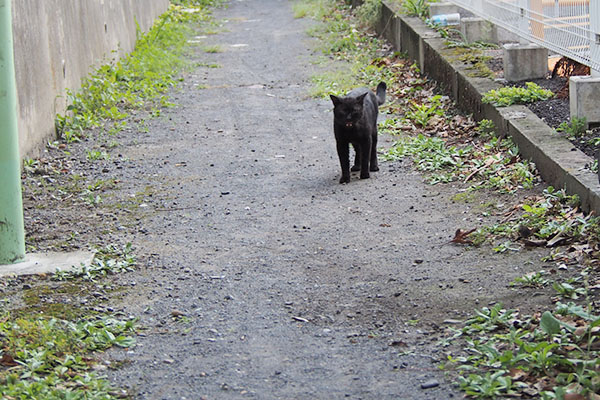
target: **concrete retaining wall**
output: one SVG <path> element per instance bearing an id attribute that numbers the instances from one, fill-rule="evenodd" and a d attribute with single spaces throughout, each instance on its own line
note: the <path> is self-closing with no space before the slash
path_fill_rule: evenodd
<path id="1" fill-rule="evenodd" d="M 577 149 L 568 141 L 558 135 L 525 106 L 496 107 L 481 102 L 482 95 L 492 89 L 496 89 L 501 86 L 488 78 L 472 77 L 467 65 L 460 61 L 454 52 L 446 47 L 444 41 L 437 32 L 431 29 L 420 19 L 401 15 L 384 1 L 381 17 L 375 27 L 380 35 L 386 38 L 397 50 L 405 53 L 418 64 L 422 72 L 439 83 L 455 100 L 459 108 L 473 115 L 476 120 L 487 119 L 494 121 L 500 135 L 510 135 L 519 148 L 521 154 L 535 162 L 542 178 L 549 184 L 559 188 L 565 188 L 569 193 L 580 195 L 583 210 L 600 213 L 600 187 L 597 176 L 585 167 L 594 161 Z"/>
<path id="2" fill-rule="evenodd" d="M 37 155 L 48 140 L 54 138 L 54 118 L 57 113 L 64 113 L 66 105 L 65 89 L 77 90 L 83 78 L 97 66 L 116 56 L 128 53 L 134 48 L 136 37 L 136 20 L 143 31 L 148 31 L 156 17 L 167 11 L 169 0 L 14 0 L 12 5 L 15 61 L 18 101 L 19 146 L 22 157 Z"/>

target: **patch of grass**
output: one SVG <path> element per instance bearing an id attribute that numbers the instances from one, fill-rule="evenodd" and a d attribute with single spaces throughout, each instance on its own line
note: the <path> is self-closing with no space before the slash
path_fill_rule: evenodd
<path id="1" fill-rule="evenodd" d="M 480 122 L 479 120 L 476 130 L 479 135 L 484 138 L 489 138 L 495 135 L 496 131 L 496 128 L 494 122 L 488 119 L 482 119 Z"/>
<path id="2" fill-rule="evenodd" d="M 67 90 L 67 96 L 70 104 L 65 114 L 56 116 L 55 124 L 58 135 L 68 143 L 80 141 L 86 134 L 88 129 L 120 121 L 127 117 L 132 109 L 147 109 L 153 105 L 170 106 L 165 93 L 179 81 L 176 76 L 186 65 L 183 55 L 191 29 L 185 22 L 207 20 L 208 11 L 201 7 L 195 12 L 186 12 L 181 5 L 171 5 L 168 11 L 160 17 L 149 32 L 142 34 L 138 26 L 136 47 L 133 52 L 117 61 L 101 66 L 82 82 L 82 87 L 77 93 Z M 207 4 L 215 2 L 188 2 L 179 2 L 189 8 L 194 4 Z"/>
<path id="3" fill-rule="evenodd" d="M 96 150 L 87 150 L 86 153 L 86 158 L 91 161 L 103 160 L 107 160 L 110 158 L 109 154 L 104 151 Z"/>
<path id="4" fill-rule="evenodd" d="M 405 113 L 405 118 L 409 120 L 416 125 L 422 128 L 426 128 L 433 116 L 444 117 L 444 109 L 441 100 L 442 96 L 437 95 L 432 97 L 424 104 L 418 104 L 413 101 L 410 106 L 410 109 Z"/>
<path id="5" fill-rule="evenodd" d="M 348 7 L 332 1 L 312 1 L 307 4 L 314 8 L 312 12 L 308 14 L 323 21 L 308 31 L 310 35 L 319 39 L 319 50 L 330 59 L 340 62 L 334 73 L 326 72 L 313 76 L 315 86 L 311 91 L 311 96 L 325 97 L 331 94 L 343 95 L 353 88 L 360 86 L 374 87 L 381 81 L 391 81 L 393 73 L 385 62 L 377 56 L 377 51 L 381 47 L 378 39 L 357 28 L 358 24 L 352 16 Z M 368 7 L 374 7 L 376 2 L 371 2 Z M 367 6 L 366 2 L 363 7 Z"/>
<path id="6" fill-rule="evenodd" d="M 358 83 L 356 78 L 351 71 L 343 70 L 336 71 L 329 71 L 312 76 L 311 79 L 313 85 L 308 93 L 313 97 L 325 98 L 331 94 L 343 96 L 351 90 L 356 87 Z"/>
<path id="7" fill-rule="evenodd" d="M 366 0 L 356 9 L 356 16 L 362 25 L 367 27 L 371 27 L 375 25 L 379 18 L 381 14 L 382 4 L 382 0 Z"/>
<path id="8" fill-rule="evenodd" d="M 551 281 L 547 278 L 549 273 L 543 270 L 540 271 L 532 272 L 517 278 L 511 283 L 511 286 L 515 286 L 519 285 L 523 287 L 541 288 L 547 286 Z"/>
<path id="9" fill-rule="evenodd" d="M 525 88 L 521 87 L 504 87 L 496 90 L 492 90 L 484 94 L 482 98 L 482 102 L 492 104 L 500 107 L 507 106 L 514 104 L 525 104 L 541 100 L 546 100 L 552 98 L 554 95 L 552 91 L 545 89 L 543 89 L 533 82 L 527 82 Z"/>
<path id="10" fill-rule="evenodd" d="M 219 53 L 223 52 L 223 50 L 222 46 L 218 45 L 211 45 L 209 46 L 205 46 L 201 49 L 206 53 Z"/>
<path id="11" fill-rule="evenodd" d="M 135 257 L 132 253 L 132 243 L 127 243 L 124 248 L 118 249 L 112 245 L 105 248 L 99 249 L 94 258 L 93 262 L 89 265 L 81 265 L 80 267 L 70 271 L 57 271 L 52 278 L 59 281 L 71 280 L 76 278 L 88 281 L 95 281 L 107 275 L 131 271 L 136 263 Z"/>
<path id="12" fill-rule="evenodd" d="M 200 67 L 213 68 L 222 68 L 222 65 L 215 63 L 199 63 L 196 65 Z"/>
<path id="13" fill-rule="evenodd" d="M 329 9 L 335 7 L 335 0 L 301 0 L 294 3 L 293 6 L 294 18 L 304 18 L 308 17 L 313 18 L 319 20 L 323 19 Z"/>
<path id="14" fill-rule="evenodd" d="M 384 155 L 384 159 L 391 160 L 399 159 L 410 156 L 418 170 L 429 172 L 444 172 L 431 174 L 428 179 L 430 184 L 443 183 L 461 180 L 467 182 L 479 179 L 479 183 L 472 186 L 472 188 L 490 188 L 503 192 L 512 193 L 520 187 L 531 188 L 536 181 L 534 165 L 528 161 L 519 159 L 517 147 L 509 139 L 501 140 L 493 137 L 489 142 L 480 143 L 475 147 L 471 145 L 457 146 L 448 146 L 443 138 L 430 137 L 420 134 L 414 138 L 401 137 Z"/>
<path id="15" fill-rule="evenodd" d="M 465 203 L 471 203 L 475 202 L 478 198 L 478 197 L 475 192 L 471 191 L 466 191 L 455 194 L 451 198 L 452 202 Z"/>
<path id="16" fill-rule="evenodd" d="M 119 320 L 112 316 L 105 316 L 79 320 L 73 322 L 57 318 L 25 317 L 12 318 L 10 314 L 4 314 L 0 325 L 0 340 L 3 365 L 12 367 L 0 370 L 0 397 L 7 399 L 115 399 L 117 390 L 105 379 L 90 371 L 95 361 L 88 357 L 90 353 L 107 349 L 114 346 L 129 347 L 134 344 L 135 320 Z"/>
<path id="17" fill-rule="evenodd" d="M 461 372 L 457 379 L 462 390 L 470 397 L 480 399 L 510 396 L 523 396 L 546 399 L 566 399 L 565 395 L 569 393 L 574 398 L 585 398 L 589 395 L 600 391 L 600 377 L 598 371 L 600 351 L 593 344 L 597 341 L 600 316 L 592 314 L 589 309 L 572 303 L 564 304 L 558 302 L 555 310 L 531 316 L 520 317 L 515 310 L 504 310 L 500 304 L 488 309 L 476 310 L 474 317 L 466 321 L 464 327 L 455 333 L 451 341 L 459 340 L 464 349 L 459 355 L 449 355 L 445 367 Z"/>
<path id="18" fill-rule="evenodd" d="M 420 17 L 418 18 L 424 19 L 429 16 L 429 3 L 425 0 L 404 0 L 401 5 L 404 12 L 409 16 Z"/>

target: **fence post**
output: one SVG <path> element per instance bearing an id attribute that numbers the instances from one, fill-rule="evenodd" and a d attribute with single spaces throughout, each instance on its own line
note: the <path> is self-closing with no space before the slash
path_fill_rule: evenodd
<path id="1" fill-rule="evenodd" d="M 596 67 L 591 67 L 591 75 L 596 77 L 600 77 L 600 0 L 590 0 L 589 10 L 590 24 L 590 57 L 593 63 Z"/>
<path id="2" fill-rule="evenodd" d="M 20 161 L 18 145 L 17 116 L 16 85 L 14 64 L 12 25 L 11 0 L 0 0 L 0 139 L 0 265 L 15 263 L 24 259 L 25 255 L 24 230 L 20 171 Z"/>
<path id="3" fill-rule="evenodd" d="M 525 38 L 530 35 L 529 24 L 529 0 L 518 0 L 517 4 L 519 9 L 518 29 L 520 40 L 518 41 L 522 44 L 527 44 L 530 42 Z"/>

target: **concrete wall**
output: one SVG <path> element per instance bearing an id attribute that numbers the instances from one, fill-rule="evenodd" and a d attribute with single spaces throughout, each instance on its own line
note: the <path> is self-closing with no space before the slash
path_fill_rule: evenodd
<path id="1" fill-rule="evenodd" d="M 64 113 L 67 100 L 65 94 L 66 89 L 76 90 L 80 87 L 81 79 L 98 66 L 116 56 L 128 53 L 134 48 L 136 37 L 136 20 L 143 31 L 147 31 L 157 17 L 167 10 L 170 0 L 12 0 L 15 63 L 18 101 L 19 146 L 22 157 L 37 155 L 48 140 L 54 138 L 54 118 L 57 113 Z"/>

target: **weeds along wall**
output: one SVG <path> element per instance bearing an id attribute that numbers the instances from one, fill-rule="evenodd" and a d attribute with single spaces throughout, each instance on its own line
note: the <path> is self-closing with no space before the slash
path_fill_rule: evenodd
<path id="1" fill-rule="evenodd" d="M 19 145 L 21 157 L 30 157 L 38 155 L 48 141 L 55 137 L 54 119 L 57 113 L 64 113 L 67 106 L 66 88 L 75 91 L 81 86 L 81 79 L 98 66 L 133 50 L 136 39 L 136 21 L 143 32 L 150 29 L 155 19 L 167 10 L 170 0 L 12 0 L 15 66 L 17 86 L 18 109 Z"/>

